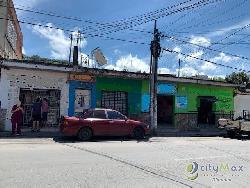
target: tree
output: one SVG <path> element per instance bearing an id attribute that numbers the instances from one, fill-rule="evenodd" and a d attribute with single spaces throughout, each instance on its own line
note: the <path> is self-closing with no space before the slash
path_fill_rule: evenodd
<path id="1" fill-rule="evenodd" d="M 227 76 L 226 76 L 225 80 L 230 83 L 243 85 L 243 84 L 245 85 L 249 83 L 249 77 L 245 72 L 241 72 L 237 73 L 233 72 L 233 73 Z"/>
<path id="2" fill-rule="evenodd" d="M 66 60 L 60 60 L 47 58 L 41 57 L 38 55 L 33 55 L 31 56 L 24 56 L 24 57 L 25 60 L 29 60 L 37 62 L 41 62 L 53 64 L 68 64 L 68 61 Z"/>
<path id="3" fill-rule="evenodd" d="M 213 81 L 216 81 L 225 82 L 225 78 L 215 76 L 215 77 L 212 78 Z"/>

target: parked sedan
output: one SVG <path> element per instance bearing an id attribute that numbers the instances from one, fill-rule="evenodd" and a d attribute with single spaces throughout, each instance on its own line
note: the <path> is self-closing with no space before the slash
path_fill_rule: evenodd
<path id="1" fill-rule="evenodd" d="M 117 111 L 108 109 L 91 109 L 84 113 L 83 118 L 71 117 L 63 117 L 60 128 L 61 132 L 66 136 L 77 136 L 80 140 L 85 141 L 90 139 L 94 136 L 130 136 L 134 137 L 138 139 L 144 138 L 144 136 L 149 134 L 150 130 L 148 125 L 139 121 L 129 119 L 124 115 Z"/>

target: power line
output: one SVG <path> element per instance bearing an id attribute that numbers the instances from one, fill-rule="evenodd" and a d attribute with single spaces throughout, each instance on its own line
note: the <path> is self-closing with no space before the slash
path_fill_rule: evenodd
<path id="1" fill-rule="evenodd" d="M 132 43 L 136 44 L 147 45 L 151 45 L 149 44 L 144 42 L 140 42 L 129 40 L 119 38 L 104 36 L 105 35 L 92 34 L 84 35 L 86 34 L 81 32 L 81 34 L 82 34 L 86 37 L 98 37 L 107 39 L 111 40 L 115 40 L 119 41 Z M 65 31 L 71 33 L 77 32 L 75 31 L 61 28 L 48 25 L 39 24 L 35 23 L 29 22 L 18 20 L 20 23 L 29 25 L 34 26 L 42 27 L 52 29 L 60 30 Z M 0 17 L 1 20 L 7 20 L 14 21 L 13 19 L 3 18 Z"/>
<path id="2" fill-rule="evenodd" d="M 182 5 L 184 5 L 194 0 L 188 0 L 178 4 L 170 6 L 169 7 L 158 10 L 148 13 L 144 14 L 141 16 L 133 17 L 114 22 L 110 24 L 95 22 L 87 20 L 83 20 L 78 18 L 58 15 L 51 13 L 45 13 L 40 11 L 28 10 L 30 9 L 17 8 L 15 9 L 33 13 L 61 18 L 66 19 L 84 22 L 91 24 L 99 25 L 104 26 L 95 31 L 102 31 L 105 29 L 111 29 L 111 27 L 115 28 L 115 30 L 113 31 L 109 31 L 108 35 L 112 32 L 116 32 L 121 30 L 128 29 L 132 27 L 146 23 L 153 20 L 173 14 L 183 11 L 199 7 L 205 5 L 217 2 L 223 0 L 212 0 L 214 1 L 208 0 L 202 0 L 192 4 L 185 7 L 183 7 L 171 12 L 162 12 Z M 133 22 L 134 21 L 139 21 L 135 24 L 132 24 Z M 125 23 L 126 25 L 127 26 L 121 28 L 122 25 L 123 27 Z M 131 19 L 136 19 L 137 17 L 137 20 L 133 20 Z M 160 15 L 155 15 L 158 13 Z M 91 26 L 87 28 L 91 28 Z M 83 30 L 81 31 L 85 31 L 87 30 Z M 15 7 L 10 7 L 13 8 Z"/>
<path id="3" fill-rule="evenodd" d="M 207 47 L 197 44 L 183 40 L 179 39 L 175 37 L 166 35 L 162 35 L 162 37 L 165 37 L 171 39 L 169 40 L 174 40 L 188 44 L 189 44 L 205 49 L 216 52 L 222 53 L 235 57 L 246 60 L 250 61 L 250 58 L 248 57 L 241 56 L 227 52 L 221 51 L 222 50 L 213 49 L 209 47 Z"/>
<path id="4" fill-rule="evenodd" d="M 166 13 L 163 13 L 157 16 L 145 18 L 144 20 L 137 20 L 137 22 L 129 22 L 128 25 L 123 26 L 125 27 L 119 27 L 117 26 L 116 30 L 110 31 L 104 34 L 109 34 L 113 32 L 116 32 L 122 30 L 129 29 L 136 26 L 149 22 L 155 20 L 168 16 L 174 14 L 184 11 L 189 10 L 203 6 L 220 1 L 222 0 L 217 0 L 211 1 L 207 0 L 203 0 L 201 1 L 200 1 L 191 5 L 174 10 Z"/>
<path id="5" fill-rule="evenodd" d="M 186 25 L 191 22 L 192 23 L 195 21 L 192 19 L 188 19 L 188 21 L 187 21 L 183 24 L 183 22 L 180 26 L 180 24 L 177 26 L 178 30 L 183 27 L 183 25 Z M 199 18 L 203 15 L 205 14 L 203 13 L 204 14 L 199 13 L 199 16 L 197 16 L 194 18 L 198 17 Z M 170 33 L 172 31 L 174 31 L 173 27 L 170 31 L 169 29 Z M 190 12 L 188 12 L 184 17 L 188 15 Z M 211 7 L 210 10 L 214 10 L 214 8 L 212 9 Z M 208 12 L 206 11 L 204 12 L 206 13 Z M 225 2 L 226 0 L 223 1 Z M 216 3 L 215 6 L 217 5 Z"/>
<path id="6" fill-rule="evenodd" d="M 162 14 L 157 17 L 161 17 L 169 15 L 182 11 L 195 8 L 201 6 L 205 6 L 207 4 L 214 3 L 222 0 L 209 1 L 211 0 L 204 0 L 197 2 L 186 7 L 182 7 L 181 9 L 178 9 L 169 13 L 166 15 Z M 78 19 L 70 17 L 61 16 L 53 14 L 50 13 L 50 14 L 45 13 L 31 10 L 22 9 L 18 8 L 21 10 L 29 11 L 30 12 L 37 13 L 45 15 L 53 16 L 66 19 L 73 19 L 79 21 L 81 21 L 81 19 Z M 92 36 L 104 36 L 104 34 L 111 34 L 112 32 L 116 32 L 122 30 L 130 28 L 137 25 L 138 23 L 137 24 L 133 24 L 128 26 L 127 25 L 123 26 L 125 27 L 119 28 L 115 30 L 100 34 L 90 35 Z M 187 1 L 167 8 L 172 8 L 188 2 L 191 2 L 191 0 L 189 0 Z M 145 23 L 153 20 L 144 20 L 146 21 L 141 20 L 144 21 L 139 24 Z M 87 21 L 90 23 L 105 25 L 106 24 L 91 22 Z M 87 33 L 83 33 L 83 34 L 88 35 Z M 203 3 L 206 2 L 208 3 Z M 167 9 L 166 7 L 165 9 Z"/>
<path id="7" fill-rule="evenodd" d="M 215 43 L 219 43 L 231 37 L 244 30 L 248 28 L 249 26 L 250 28 L 250 23 L 238 29 L 229 35 L 215 42 Z M 222 47 L 215 50 L 220 50 L 226 47 L 227 46 L 224 46 Z M 214 44 L 213 44 L 208 47 L 210 47 L 216 45 Z M 207 50 L 206 48 L 205 50 Z"/>
<path id="8" fill-rule="evenodd" d="M 118 21 L 111 22 L 110 24 L 108 23 L 103 23 L 87 20 L 82 20 L 84 19 L 74 17 L 66 16 L 59 15 L 55 13 L 42 11 L 28 9 L 16 7 L 16 8 L 11 6 L 5 5 L 0 5 L 0 6 L 5 7 L 12 8 L 18 10 L 32 13 L 54 17 L 64 19 L 71 20 L 88 23 L 91 24 L 99 25 L 107 27 L 108 26 L 110 26 L 114 27 L 118 25 L 112 25 L 118 22 L 121 23 L 127 20 L 127 21 L 139 17 L 139 16 L 136 16 L 129 18 Z M 160 12 L 164 10 L 171 9 L 180 6 L 189 2 L 194 1 L 192 0 L 189 0 L 182 2 L 178 4 L 170 6 L 166 8 L 164 8 L 154 11 L 149 12 L 142 15 L 141 16 L 145 16 L 155 13 L 153 14 Z"/>
<path id="9" fill-rule="evenodd" d="M 197 28 L 199 26 L 207 26 L 220 23 L 224 23 L 226 21 L 230 21 L 234 19 L 238 18 L 244 15 L 247 15 L 245 14 L 240 14 L 242 15 L 235 17 L 230 18 L 232 19 L 225 19 L 223 20 L 210 23 L 209 23 L 209 21 L 214 18 L 218 19 L 218 15 L 216 14 L 217 15 L 213 15 L 212 18 L 208 18 L 205 20 L 203 20 L 193 25 L 187 27 L 181 28 L 181 30 L 185 30 L 186 31 L 187 29 L 194 28 L 194 27 Z M 235 10 L 240 7 L 244 5 L 248 0 L 242 0 L 244 1 L 240 2 L 232 7 L 228 7 L 230 8 L 228 10 L 224 10 L 222 13 L 221 11 L 219 15 L 223 17 L 223 15 L 226 15 L 229 11 L 230 13 L 234 10 Z M 204 24 L 204 23 L 208 23 L 210 24 Z"/>
<path id="10" fill-rule="evenodd" d="M 166 48 L 162 48 L 162 50 L 172 53 L 180 54 L 181 55 L 192 58 L 194 59 L 203 61 L 208 62 L 215 65 L 220 66 L 227 68 L 236 70 L 245 72 L 249 73 L 250 71 L 249 71 L 242 69 L 238 69 L 238 68 L 227 65 L 226 65 L 219 63 L 213 62 L 213 61 L 202 58 L 200 58 L 187 54 L 174 50 Z"/>

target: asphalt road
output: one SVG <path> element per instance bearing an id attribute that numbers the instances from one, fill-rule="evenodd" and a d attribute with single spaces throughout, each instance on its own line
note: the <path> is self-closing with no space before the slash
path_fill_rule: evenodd
<path id="1" fill-rule="evenodd" d="M 45 138 L 35 139 L 0 139 L 0 188 L 15 187 L 21 188 L 32 187 L 54 187 L 120 187 L 223 187 L 249 187 L 250 173 L 250 140 L 242 140 L 214 137 L 194 137 L 164 138 L 156 137 L 144 141 L 126 140 L 106 138 L 89 142 L 75 142 L 71 139 L 65 140 Z"/>

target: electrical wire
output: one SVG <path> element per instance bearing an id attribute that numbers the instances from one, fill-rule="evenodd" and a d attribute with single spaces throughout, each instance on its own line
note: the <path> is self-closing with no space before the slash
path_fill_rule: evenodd
<path id="1" fill-rule="evenodd" d="M 111 24 L 104 24 L 102 23 L 79 19 L 79 18 L 63 16 L 50 13 L 45 13 L 43 12 L 26 9 L 21 8 L 17 8 L 15 9 L 20 10 L 38 14 L 56 17 L 59 18 L 67 19 L 84 22 L 91 24 L 99 25 L 103 26 L 102 28 L 98 28 L 97 32 L 98 31 L 103 31 L 103 29 L 110 29 L 110 27 L 112 27 L 116 29 L 112 31 L 117 33 L 117 29 L 118 31 L 131 28 L 140 24 L 147 23 L 147 22 L 167 16 L 183 11 L 199 7 L 200 6 L 209 4 L 217 2 L 223 0 L 213 0 L 215 1 L 207 0 L 202 0 L 192 4 L 185 7 L 181 7 L 181 8 L 171 12 L 163 12 L 165 11 L 191 2 L 194 0 L 188 0 L 178 4 L 170 6 L 169 7 L 158 10 L 148 13 L 141 15 L 143 16 L 137 17 L 133 17 L 126 19 L 121 20 L 117 22 L 111 22 Z M 133 20 L 131 19 L 136 19 L 134 18 L 138 18 L 137 20 Z M 82 32 L 86 31 L 83 28 Z M 130 24 L 134 22 L 137 24 Z M 125 28 L 120 26 L 124 26 L 125 23 Z M 111 34 L 111 31 L 107 32 Z M 15 7 L 10 7 L 13 8 Z M 155 15 L 158 14 L 160 15 Z"/>
<path id="2" fill-rule="evenodd" d="M 223 53 L 227 55 L 228 55 L 239 58 L 241 59 L 250 61 L 250 58 L 248 57 L 241 56 L 227 52 L 221 51 L 222 50 L 213 49 L 210 47 L 208 47 L 197 44 L 183 40 L 177 38 L 172 36 L 165 35 L 161 35 L 162 37 L 167 38 L 171 40 L 173 40 L 181 42 L 188 44 L 189 44 L 205 49 L 216 52 Z"/>
<path id="3" fill-rule="evenodd" d="M 187 31 L 187 29 L 193 28 L 197 28 L 199 26 L 204 26 L 208 27 L 207 26 L 219 23 L 224 23 L 226 21 L 230 21 L 242 16 L 242 15 L 246 15 L 245 14 L 241 14 L 241 16 L 234 17 L 230 19 L 225 19 L 223 20 L 210 23 L 208 22 L 211 20 L 215 18 L 217 21 L 218 17 L 222 17 L 230 12 L 230 13 L 240 7 L 244 5 L 248 0 L 242 0 L 244 1 L 240 2 L 237 4 L 231 7 L 228 8 L 230 9 L 227 9 L 222 12 L 221 11 L 219 15 L 216 14 L 211 17 L 212 18 L 208 18 L 205 20 L 203 20 L 197 23 L 187 27 L 180 26 L 181 30 L 182 32 L 182 30 Z M 206 23 L 208 24 L 205 24 Z"/>
<path id="4" fill-rule="evenodd" d="M 162 48 L 162 50 L 167 52 L 179 54 L 184 56 L 189 57 L 194 59 L 199 60 L 213 64 L 219 66 L 227 68 L 236 70 L 245 72 L 249 73 L 250 71 L 249 71 L 242 69 L 241 69 L 227 65 L 226 65 L 219 63 L 213 62 L 213 61 L 202 58 L 199 58 L 185 53 L 174 50 L 167 48 Z"/>
<path id="5" fill-rule="evenodd" d="M 147 45 L 151 45 L 144 42 L 140 42 L 129 40 L 119 38 L 104 36 L 105 35 L 91 34 L 85 35 L 85 33 L 81 33 L 83 32 L 80 33 L 84 35 L 84 37 L 98 37 L 107 39 L 111 40 L 115 40 L 119 41 L 132 43 L 136 44 Z M 65 31 L 70 33 L 74 33 L 77 31 L 66 29 L 64 29 L 62 28 L 49 25 L 45 25 L 36 23 L 28 22 L 19 20 L 20 23 L 29 25 L 34 26 L 36 26 L 46 28 L 60 30 Z M 11 19 L 0 17 L 1 20 L 8 20 L 13 21 L 15 20 Z"/>

